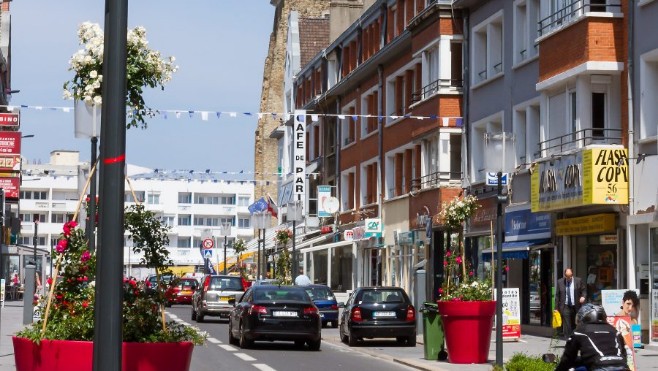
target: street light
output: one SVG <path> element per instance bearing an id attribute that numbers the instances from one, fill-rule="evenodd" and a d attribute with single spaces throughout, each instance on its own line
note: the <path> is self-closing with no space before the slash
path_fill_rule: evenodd
<path id="1" fill-rule="evenodd" d="M 485 149 L 484 153 L 485 163 L 485 167 L 488 172 L 495 172 L 497 177 L 497 203 L 496 244 L 496 323 L 496 364 L 502 367 L 503 363 L 502 314 L 502 271 L 503 267 L 502 258 L 502 243 L 503 233 L 502 204 L 508 200 L 502 194 L 502 177 L 504 172 L 509 174 L 514 169 L 515 163 L 514 137 L 513 133 L 499 132 L 497 133 L 485 133 Z"/>
<path id="2" fill-rule="evenodd" d="M 231 232 L 231 222 L 228 221 L 223 223 L 222 224 L 220 228 L 220 232 L 224 237 L 224 267 L 223 274 L 226 275 L 227 273 L 227 240 L 228 236 Z"/>
<path id="3" fill-rule="evenodd" d="M 296 225 L 297 221 L 303 220 L 303 206 L 301 200 L 297 200 L 287 204 L 287 219 L 293 223 L 293 227 L 292 230 L 293 234 L 292 239 L 292 261 L 291 274 L 294 278 L 298 273 L 297 269 L 298 261 L 296 251 Z"/>
<path id="4" fill-rule="evenodd" d="M 37 237 L 38 232 L 39 216 L 38 214 L 34 214 L 34 228 L 33 249 L 33 256 L 35 268 L 36 270 L 37 264 L 37 249 L 38 235 Z"/>
<path id="5" fill-rule="evenodd" d="M 265 230 L 269 225 L 271 214 L 269 211 L 260 211 L 258 212 L 254 212 L 251 216 L 251 220 L 252 224 L 258 231 L 258 240 L 257 263 L 257 279 L 260 279 L 261 271 L 261 266 L 262 262 L 261 258 L 261 240 L 263 245 L 263 254 L 264 256 L 265 244 Z M 261 239 L 261 231 L 262 229 L 263 238 Z"/>

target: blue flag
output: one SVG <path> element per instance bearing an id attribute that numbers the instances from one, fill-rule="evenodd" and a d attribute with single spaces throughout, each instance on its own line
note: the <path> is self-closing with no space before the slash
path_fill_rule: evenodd
<path id="1" fill-rule="evenodd" d="M 250 214 L 252 214 L 256 212 L 260 212 L 265 211 L 268 209 L 269 205 L 267 201 L 262 197 L 261 198 L 249 206 L 248 207 Z"/>

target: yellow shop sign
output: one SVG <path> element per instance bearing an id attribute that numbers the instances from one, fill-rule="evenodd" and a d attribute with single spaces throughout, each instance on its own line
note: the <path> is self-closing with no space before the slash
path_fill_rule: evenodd
<path id="1" fill-rule="evenodd" d="M 629 179 L 628 174 L 627 149 L 616 146 L 608 146 L 588 149 L 575 153 L 558 156 L 549 161 L 545 161 L 535 164 L 531 179 L 531 208 L 533 212 L 557 210 L 580 206 L 602 204 L 612 204 L 617 205 L 628 204 L 628 189 Z"/>
<path id="2" fill-rule="evenodd" d="M 595 214 L 586 216 L 572 218 L 560 219 L 557 220 L 555 230 L 557 236 L 579 235 L 609 233 L 614 233 L 616 230 L 615 214 Z"/>

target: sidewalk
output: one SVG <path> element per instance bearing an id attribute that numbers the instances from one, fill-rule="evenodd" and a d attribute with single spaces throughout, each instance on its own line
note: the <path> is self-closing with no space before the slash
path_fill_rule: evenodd
<path id="1" fill-rule="evenodd" d="M 12 340 L 12 335 L 24 328 L 23 321 L 23 301 L 7 301 L 2 309 L 0 321 L 0 371 L 16 370 L 15 364 Z"/>
<path id="2" fill-rule="evenodd" d="M 418 345 L 414 348 L 390 347 L 378 347 L 358 346 L 350 349 L 379 358 L 383 358 L 421 370 L 436 371 L 464 371 L 491 370 L 496 360 L 495 333 L 492 333 L 492 341 L 487 364 L 451 364 L 446 361 L 429 361 L 424 359 L 424 348 L 422 335 L 417 337 Z M 522 335 L 520 341 L 504 341 L 503 346 L 503 357 L 504 363 L 516 353 L 524 353 L 530 355 L 541 355 L 548 352 L 551 339 L 546 337 L 527 335 Z M 658 369 L 658 349 L 636 349 L 636 364 L 638 370 L 645 370 Z M 331 335 L 327 336 L 323 335 L 323 340 L 336 344 L 342 343 L 338 335 Z M 557 344 L 557 353 L 562 353 L 565 342 L 561 339 Z"/>

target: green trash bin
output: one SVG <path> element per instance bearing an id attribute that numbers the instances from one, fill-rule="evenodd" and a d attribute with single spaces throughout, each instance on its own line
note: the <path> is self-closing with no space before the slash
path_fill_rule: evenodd
<path id="1" fill-rule="evenodd" d="M 426 360 L 439 360 L 441 352 L 445 354 L 444 347 L 444 335 L 442 323 L 440 315 L 438 313 L 438 307 L 436 303 L 429 302 L 425 302 L 422 309 L 420 311 L 423 315 L 423 333 L 424 355 Z"/>

